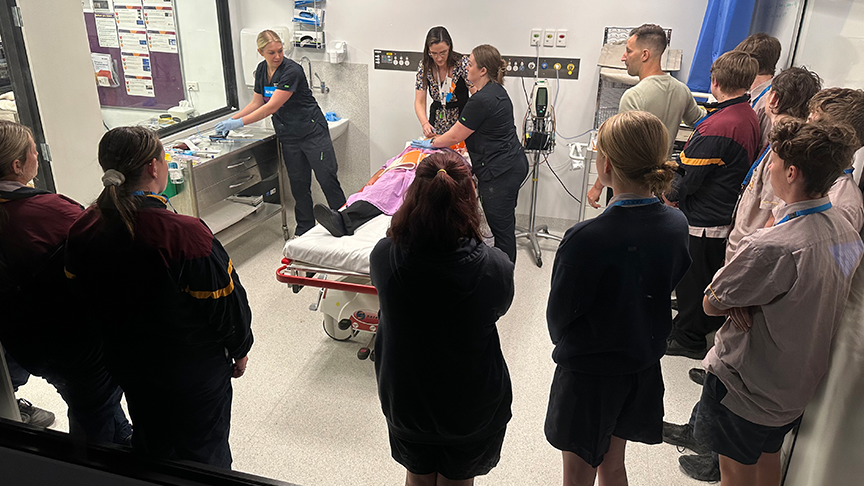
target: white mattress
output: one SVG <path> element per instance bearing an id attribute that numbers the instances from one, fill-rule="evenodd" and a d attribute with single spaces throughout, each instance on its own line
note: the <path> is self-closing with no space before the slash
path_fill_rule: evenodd
<path id="1" fill-rule="evenodd" d="M 347 270 L 365 274 L 369 273 L 369 257 L 374 247 L 380 239 L 384 238 L 389 227 L 391 217 L 382 214 L 366 223 L 356 230 L 354 235 L 337 238 L 333 236 L 323 227 L 319 224 L 301 236 L 286 242 L 282 254 L 287 258 L 311 264 L 342 270 Z"/>

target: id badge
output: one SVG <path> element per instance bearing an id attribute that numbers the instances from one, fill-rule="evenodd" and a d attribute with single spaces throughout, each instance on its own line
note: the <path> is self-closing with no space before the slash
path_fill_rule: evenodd
<path id="1" fill-rule="evenodd" d="M 271 98 L 276 91 L 276 87 L 274 86 L 266 86 L 268 87 L 264 87 L 264 94 L 265 104 Z"/>

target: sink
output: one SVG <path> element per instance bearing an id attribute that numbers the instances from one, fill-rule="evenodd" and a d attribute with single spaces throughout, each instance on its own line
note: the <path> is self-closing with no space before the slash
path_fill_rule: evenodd
<path id="1" fill-rule="evenodd" d="M 329 130 L 331 139 L 334 141 L 343 135 L 347 131 L 349 118 L 343 118 L 338 121 L 332 122 L 328 121 Z"/>

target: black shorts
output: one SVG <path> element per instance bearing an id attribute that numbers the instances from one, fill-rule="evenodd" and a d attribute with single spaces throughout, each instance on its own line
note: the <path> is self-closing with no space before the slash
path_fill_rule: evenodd
<path id="1" fill-rule="evenodd" d="M 487 474 L 498 464 L 506 430 L 506 426 L 488 438 L 479 441 L 465 444 L 447 445 L 437 445 L 414 443 L 397 438 L 391 432 L 389 436 L 392 457 L 410 472 L 419 475 L 437 473 L 451 480 L 465 480 Z"/>
<path id="2" fill-rule="evenodd" d="M 580 373 L 557 367 L 553 378 L 545 425 L 545 435 L 550 444 L 559 450 L 573 452 L 593 467 L 599 466 L 608 450 L 613 435 L 622 439 L 650 444 L 662 443 L 663 404 L 664 386 L 659 362 L 639 372 L 626 375 L 605 376 Z"/>
<path id="3" fill-rule="evenodd" d="M 746 465 L 756 464 L 762 453 L 777 453 L 781 448 L 786 434 L 799 423 L 800 417 L 785 426 L 773 427 L 756 424 L 737 415 L 720 403 L 727 393 L 726 387 L 715 375 L 708 373 L 704 382 L 702 394 L 696 412 L 694 435 L 698 441 L 707 445 L 712 451 Z"/>

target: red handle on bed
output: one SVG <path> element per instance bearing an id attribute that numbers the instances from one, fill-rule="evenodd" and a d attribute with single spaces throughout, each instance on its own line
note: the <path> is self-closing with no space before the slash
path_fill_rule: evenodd
<path id="1" fill-rule="evenodd" d="M 347 282 L 289 275 L 282 273 L 288 266 L 290 260 L 282 258 L 283 265 L 277 269 L 276 279 L 280 282 L 293 285 L 298 285 L 360 293 L 362 294 L 377 295 L 377 290 L 374 286 Z"/>

